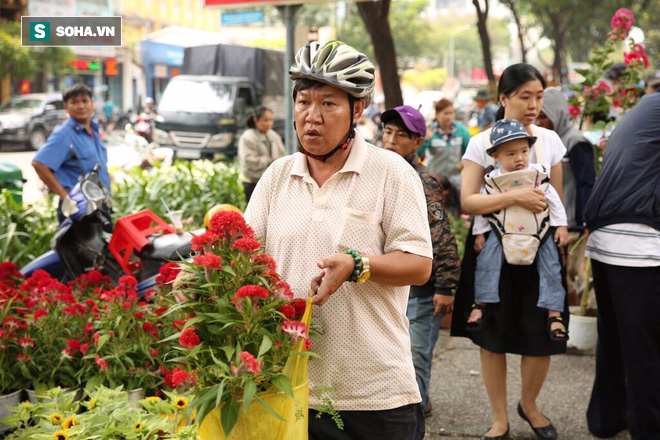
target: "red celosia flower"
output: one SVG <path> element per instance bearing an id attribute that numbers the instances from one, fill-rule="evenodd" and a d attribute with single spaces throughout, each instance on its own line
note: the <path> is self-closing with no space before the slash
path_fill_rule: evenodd
<path id="1" fill-rule="evenodd" d="M 186 322 L 187 321 L 175 320 L 172 325 L 175 330 L 181 331 Z"/>
<path id="2" fill-rule="evenodd" d="M 294 342 L 301 338 L 308 339 L 307 327 L 305 324 L 299 321 L 285 321 L 280 327 L 282 331 L 292 336 Z"/>
<path id="3" fill-rule="evenodd" d="M 135 312 L 133 315 L 135 319 L 139 320 L 143 320 L 144 318 L 144 312 L 140 311 L 141 312 Z"/>
<path id="4" fill-rule="evenodd" d="M 71 350 L 75 352 L 80 350 L 80 342 L 77 340 L 67 340 L 67 345 Z"/>
<path id="5" fill-rule="evenodd" d="M 284 281 L 280 280 L 275 283 L 274 288 L 275 292 L 275 296 L 279 299 L 285 299 L 289 300 L 293 299 L 293 292 L 292 292 L 289 284 Z"/>
<path id="6" fill-rule="evenodd" d="M 46 317 L 48 316 L 48 312 L 46 310 L 42 309 L 35 310 L 33 318 L 35 322 L 40 318 L 42 317 Z"/>
<path id="7" fill-rule="evenodd" d="M 86 353 L 86 352 L 89 348 L 89 344 L 85 343 L 80 345 L 80 351 L 84 356 Z"/>
<path id="8" fill-rule="evenodd" d="M 171 382 L 172 388 L 176 388 L 184 384 L 189 377 L 189 373 L 176 367 L 172 372 Z"/>
<path id="9" fill-rule="evenodd" d="M 95 345 L 98 345 L 99 340 L 101 336 L 101 334 L 99 333 L 97 333 L 93 335 L 93 340 Z"/>
<path id="10" fill-rule="evenodd" d="M 233 241 L 242 238 L 254 238 L 254 231 L 246 223 L 242 215 L 236 212 L 230 211 L 220 211 L 213 216 L 210 222 L 210 230 L 213 234 L 217 235 L 219 239 L 227 239 Z"/>
<path id="11" fill-rule="evenodd" d="M 165 306 L 161 306 L 157 308 L 156 308 L 154 312 L 157 316 L 160 316 L 164 314 L 168 309 L 169 308 Z"/>
<path id="12" fill-rule="evenodd" d="M 150 350 L 150 356 L 155 357 L 157 357 L 159 355 L 159 351 L 158 350 L 154 348 L 155 349 Z"/>
<path id="13" fill-rule="evenodd" d="M 158 338 L 158 330 L 152 323 L 146 322 L 147 323 L 143 323 L 142 328 L 143 331 L 150 334 L 155 338 Z"/>
<path id="14" fill-rule="evenodd" d="M 268 272 L 276 272 L 276 264 L 273 258 L 266 254 L 259 254 L 252 257 L 252 262 L 256 265 L 265 266 Z"/>
<path id="15" fill-rule="evenodd" d="M 200 344 L 200 339 L 196 332 L 196 331 L 193 327 L 189 327 L 183 331 L 180 337 L 179 341 L 180 345 L 186 348 L 191 349 L 195 347 Z"/>
<path id="16" fill-rule="evenodd" d="M 92 322 L 87 322 L 87 323 L 84 329 L 83 328 L 83 332 L 88 333 L 90 333 L 94 331 L 93 324 Z"/>
<path id="17" fill-rule="evenodd" d="M 159 268 L 159 276 L 156 277 L 156 281 L 161 289 L 166 285 L 174 281 L 176 277 L 179 273 L 181 269 L 180 265 L 176 263 L 167 263 Z"/>
<path id="18" fill-rule="evenodd" d="M 27 323 L 15 317 L 10 316 L 5 318 L 2 324 L 3 327 L 10 333 L 14 331 L 19 331 L 23 330 L 27 328 Z"/>
<path id="19" fill-rule="evenodd" d="M 238 367 L 233 366 L 231 367 L 233 374 L 237 376 L 245 373 L 249 372 L 256 375 L 261 372 L 259 363 L 255 357 L 247 351 L 242 351 L 238 356 L 241 362 Z"/>
<path id="20" fill-rule="evenodd" d="M 74 355 L 73 351 L 67 348 L 65 350 L 64 348 L 61 352 L 62 355 L 65 355 L 65 357 L 72 358 L 74 357 Z"/>
<path id="21" fill-rule="evenodd" d="M 17 361 L 21 360 L 25 360 L 27 362 L 31 361 L 31 358 L 30 358 L 24 354 L 18 354 L 15 356 L 15 360 Z"/>
<path id="22" fill-rule="evenodd" d="M 303 299 L 294 299 L 291 303 L 291 304 L 295 309 L 296 310 L 295 319 L 300 320 L 304 315 L 306 308 L 307 302 Z"/>
<path id="23" fill-rule="evenodd" d="M 255 301 L 261 298 L 265 299 L 269 297 L 269 292 L 262 287 L 254 285 L 247 285 L 242 287 L 236 292 L 235 297 L 236 299 L 249 298 L 254 301 Z"/>
<path id="24" fill-rule="evenodd" d="M 278 308 L 278 312 L 279 310 L 285 317 L 288 320 L 294 319 L 296 315 L 296 309 L 292 306 L 288 304 L 286 304 Z"/>
<path id="25" fill-rule="evenodd" d="M 244 252 L 248 254 L 260 249 L 262 245 L 258 241 L 252 238 L 242 238 L 235 241 L 232 247 L 233 250 L 238 250 Z"/>
<path id="26" fill-rule="evenodd" d="M 35 342 L 33 339 L 26 337 L 22 337 L 18 339 L 18 343 L 23 349 L 27 349 L 29 347 L 31 348 L 35 346 Z"/>
<path id="27" fill-rule="evenodd" d="M 194 264 L 203 266 L 210 269 L 214 269 L 221 270 L 223 261 L 221 257 L 211 253 L 206 253 L 204 254 L 195 256 L 193 262 Z"/>
<path id="28" fill-rule="evenodd" d="M 128 275 L 126 276 L 122 276 L 118 281 L 118 285 L 122 287 L 127 291 L 131 290 L 135 290 L 137 286 L 137 281 L 135 277 Z"/>
<path id="29" fill-rule="evenodd" d="M 218 243 L 219 237 L 215 234 L 209 231 L 200 235 L 195 236 L 192 238 L 192 242 L 191 249 L 196 252 L 201 252 L 205 251 L 209 249 L 213 246 Z"/>
<path id="30" fill-rule="evenodd" d="M 108 369 L 109 366 L 107 362 L 98 355 L 95 358 L 95 363 L 102 369 Z"/>

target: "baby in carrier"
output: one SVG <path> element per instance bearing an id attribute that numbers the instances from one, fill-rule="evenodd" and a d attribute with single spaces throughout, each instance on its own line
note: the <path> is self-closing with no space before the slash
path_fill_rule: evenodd
<path id="1" fill-rule="evenodd" d="M 538 139 L 528 134 L 524 126 L 515 119 L 499 120 L 493 127 L 490 136 L 490 147 L 485 151 L 502 166 L 498 169 L 488 166 L 482 193 L 490 194 L 525 188 L 536 188 L 546 192 L 547 206 L 543 212 L 536 214 L 515 204 L 487 216 L 488 220 L 482 216 L 475 216 L 473 228 L 475 239 L 475 249 L 478 254 L 475 278 L 475 302 L 468 318 L 466 328 L 473 331 L 482 329 L 486 303 L 499 303 L 499 281 L 503 254 L 510 265 L 531 265 L 536 258 L 540 281 L 538 307 L 548 310 L 548 331 L 552 340 L 562 341 L 568 339 L 568 333 L 561 317 L 566 295 L 561 279 L 561 268 L 558 255 L 557 246 L 566 246 L 568 239 L 566 212 L 556 190 L 550 185 L 547 171 L 542 165 L 529 163 L 530 150 Z M 543 155 L 543 145 L 537 145 L 536 150 L 537 159 Z M 554 242 L 549 239 L 550 227 L 555 227 Z M 484 234 L 491 230 L 491 234 L 486 241 Z"/>

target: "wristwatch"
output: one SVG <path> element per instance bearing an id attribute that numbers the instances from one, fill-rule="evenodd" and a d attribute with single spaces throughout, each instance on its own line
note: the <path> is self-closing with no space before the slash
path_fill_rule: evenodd
<path id="1" fill-rule="evenodd" d="M 369 260 L 367 257 L 361 256 L 362 266 L 362 267 L 361 271 L 357 277 L 357 283 L 364 283 L 369 280 L 371 274 L 370 269 L 370 265 Z"/>

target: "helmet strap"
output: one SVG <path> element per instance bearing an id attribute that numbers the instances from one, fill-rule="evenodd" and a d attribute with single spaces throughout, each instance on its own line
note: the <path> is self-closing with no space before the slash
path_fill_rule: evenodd
<path id="1" fill-rule="evenodd" d="M 313 159 L 320 161 L 324 163 L 339 150 L 346 150 L 349 146 L 355 137 L 355 126 L 353 117 L 355 98 L 349 94 L 350 116 L 350 128 L 348 133 L 344 141 L 339 144 L 331 151 L 323 155 L 316 155 L 306 150 L 302 145 L 296 133 L 296 136 L 298 140 L 299 146 L 298 151 L 303 154 Z M 294 130 L 296 129 L 296 125 L 294 120 Z"/>

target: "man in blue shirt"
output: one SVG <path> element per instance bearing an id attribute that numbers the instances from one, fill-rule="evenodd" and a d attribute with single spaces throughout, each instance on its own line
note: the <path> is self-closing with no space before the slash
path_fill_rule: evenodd
<path id="1" fill-rule="evenodd" d="M 64 106 L 70 117 L 51 134 L 44 145 L 37 153 L 32 161 L 32 165 L 40 178 L 50 190 L 59 195 L 58 218 L 61 223 L 65 219 L 61 209 L 62 202 L 68 197 L 70 192 L 82 176 L 90 172 L 96 164 L 100 165 L 99 179 L 110 192 L 110 177 L 107 166 L 107 150 L 105 145 L 100 141 L 98 124 L 91 120 L 94 108 L 91 89 L 83 84 L 77 84 L 65 90 L 63 96 Z M 76 159 L 73 158 L 72 149 L 75 153 Z"/>

